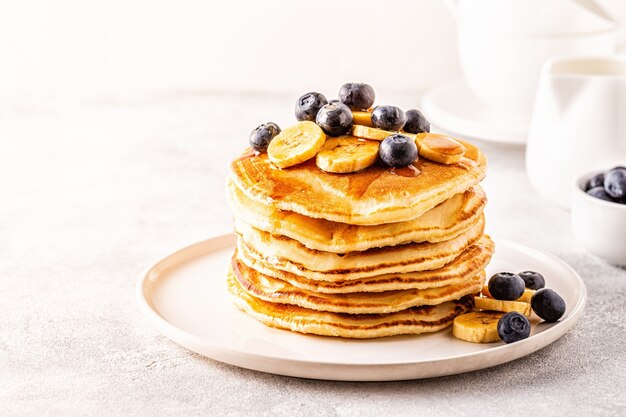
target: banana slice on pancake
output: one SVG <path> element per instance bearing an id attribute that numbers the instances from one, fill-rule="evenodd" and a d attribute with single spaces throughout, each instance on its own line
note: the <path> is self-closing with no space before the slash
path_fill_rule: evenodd
<path id="1" fill-rule="evenodd" d="M 385 138 L 394 134 L 394 132 L 392 132 L 362 125 L 354 124 L 352 130 L 352 135 L 359 138 L 380 141 L 384 140 Z"/>
<path id="2" fill-rule="evenodd" d="M 373 125 L 371 119 L 371 112 L 367 111 L 354 111 L 353 109 L 352 113 L 353 117 L 353 123 L 356 125 L 360 125 L 369 127 L 373 127 Z"/>
<path id="3" fill-rule="evenodd" d="M 323 146 L 326 140 L 326 136 L 320 127 L 312 121 L 301 121 L 295 125 L 285 129 L 274 138 L 270 143 L 267 151 L 270 161 L 280 168 L 285 168 L 293 166 L 313 158 Z"/>
<path id="4" fill-rule="evenodd" d="M 453 336 L 461 340 L 476 343 L 489 343 L 501 340 L 498 334 L 497 327 L 499 319 L 505 314 L 498 312 L 485 311 L 483 312 L 472 312 L 460 315 L 455 318 L 453 324 Z"/>
<path id="5" fill-rule="evenodd" d="M 410 136 L 415 138 L 419 153 L 419 155 L 427 159 L 444 164 L 454 164 L 459 162 L 466 152 L 465 147 L 457 141 L 445 135 L 430 133 L 422 133 Z"/>
<path id="6" fill-rule="evenodd" d="M 517 312 L 526 316 L 529 317 L 531 313 L 531 307 L 530 303 L 525 302 L 513 301 L 497 300 L 492 298 L 480 297 L 474 297 L 475 304 L 475 308 L 483 310 L 497 311 L 506 313 L 511 312 Z"/>
<path id="7" fill-rule="evenodd" d="M 321 169 L 327 172 L 338 173 L 347 173 L 356 172 L 366 168 L 372 165 L 376 162 L 378 155 L 379 143 L 374 141 L 361 140 L 353 136 L 343 136 L 341 137 L 328 139 L 324 145 L 322 150 L 316 155 L 316 165 Z"/>

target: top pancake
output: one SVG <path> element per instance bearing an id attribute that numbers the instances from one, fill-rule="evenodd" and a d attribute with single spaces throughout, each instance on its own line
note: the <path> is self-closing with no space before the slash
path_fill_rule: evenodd
<path id="1" fill-rule="evenodd" d="M 249 150 L 231 163 L 232 176 L 238 188 L 253 200 L 277 209 L 291 211 L 310 217 L 357 225 L 373 225 L 412 220 L 455 195 L 464 192 L 484 178 L 486 170 L 486 158 L 476 147 L 460 140 L 466 149 L 465 157 L 457 164 L 445 165 L 421 158 L 410 167 L 394 170 L 379 162 L 370 167 L 356 173 L 344 174 L 327 173 L 317 168 L 313 160 L 285 169 L 280 169 L 271 164 L 266 154 L 253 154 Z"/>

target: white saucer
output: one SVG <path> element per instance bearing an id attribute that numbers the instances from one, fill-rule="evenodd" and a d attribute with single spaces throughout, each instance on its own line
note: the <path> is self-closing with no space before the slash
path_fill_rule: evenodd
<path id="1" fill-rule="evenodd" d="M 190 350 L 219 361 L 246 368 L 283 375 L 319 379 L 361 381 L 380 381 L 424 378 L 455 374 L 491 367 L 525 356 L 555 341 L 570 329 L 583 313 L 586 297 L 586 288 L 575 271 L 558 258 L 538 250 L 503 240 L 496 240 L 497 251 L 487 272 L 533 270 L 543 272 L 549 287 L 555 289 L 567 302 L 567 312 L 560 322 L 553 324 L 535 324 L 529 339 L 507 345 L 503 343 L 479 344 L 464 342 L 453 338 L 449 329 L 428 335 L 402 336 L 365 340 L 354 340 L 306 335 L 270 328 L 239 311 L 232 304 L 225 286 L 225 270 L 234 249 L 235 235 L 224 235 L 186 247 L 160 260 L 141 277 L 137 287 L 137 297 L 140 308 L 155 328 L 175 342 Z"/>
<path id="2" fill-rule="evenodd" d="M 526 144 L 530 119 L 529 115 L 509 113 L 495 108 L 491 108 L 482 103 L 469 89 L 462 80 L 455 80 L 432 88 L 423 96 L 422 105 L 424 113 L 431 123 L 450 132 L 465 137 L 504 144 L 521 145 Z"/>

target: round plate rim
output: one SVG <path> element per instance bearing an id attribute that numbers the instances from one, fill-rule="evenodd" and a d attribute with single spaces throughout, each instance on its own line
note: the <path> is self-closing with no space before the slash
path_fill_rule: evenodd
<path id="1" fill-rule="evenodd" d="M 151 272 L 172 257 L 212 243 L 221 245 L 217 250 L 226 246 L 235 240 L 235 235 L 231 233 L 213 237 L 186 246 L 158 259 L 143 271 L 135 287 L 136 300 L 142 313 L 155 329 L 176 343 L 203 356 L 241 367 L 292 376 L 303 376 L 297 374 L 267 371 L 261 367 L 254 368 L 198 352 L 188 345 L 202 346 L 211 351 L 236 354 L 247 360 L 260 360 L 266 363 L 275 362 L 297 366 L 307 365 L 340 367 L 344 369 L 369 368 L 392 368 L 400 366 L 415 366 L 450 362 L 484 355 L 488 352 L 492 354 L 497 354 L 513 346 L 507 344 L 484 350 L 432 360 L 424 360 L 378 363 L 374 362 L 350 363 L 327 361 L 311 361 L 256 353 L 209 341 L 179 328 L 170 322 L 155 309 L 145 295 L 145 287 L 150 280 Z M 493 238 L 497 245 L 510 247 L 523 252 L 531 251 L 546 257 L 567 270 L 576 280 L 581 293 L 578 301 L 565 319 L 556 323 L 546 330 L 514 344 L 524 353 L 509 357 L 501 361 L 496 361 L 487 365 L 456 372 L 446 372 L 439 375 L 451 375 L 491 367 L 517 359 L 539 350 L 554 342 L 568 331 L 578 320 L 584 311 L 587 298 L 587 290 L 583 280 L 571 266 L 556 256 L 537 247 L 499 238 Z M 538 348 L 522 349 L 532 342 L 540 342 Z M 394 378 L 392 380 L 422 378 L 421 376 Z M 372 379 L 366 377 L 353 380 L 388 380 L 388 378 Z M 319 378 L 312 376 L 304 376 L 308 378 L 325 379 L 339 379 L 330 377 Z"/>

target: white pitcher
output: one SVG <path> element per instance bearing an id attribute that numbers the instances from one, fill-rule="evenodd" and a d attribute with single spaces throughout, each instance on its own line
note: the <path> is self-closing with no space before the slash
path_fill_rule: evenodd
<path id="1" fill-rule="evenodd" d="M 547 199 L 564 208 L 570 208 L 572 185 L 576 178 L 593 170 L 606 170 L 618 165 L 626 165 L 626 57 L 620 56 L 565 58 L 553 60 L 544 65 L 538 87 L 531 123 L 526 154 L 526 165 L 529 178 L 535 189 Z"/>

